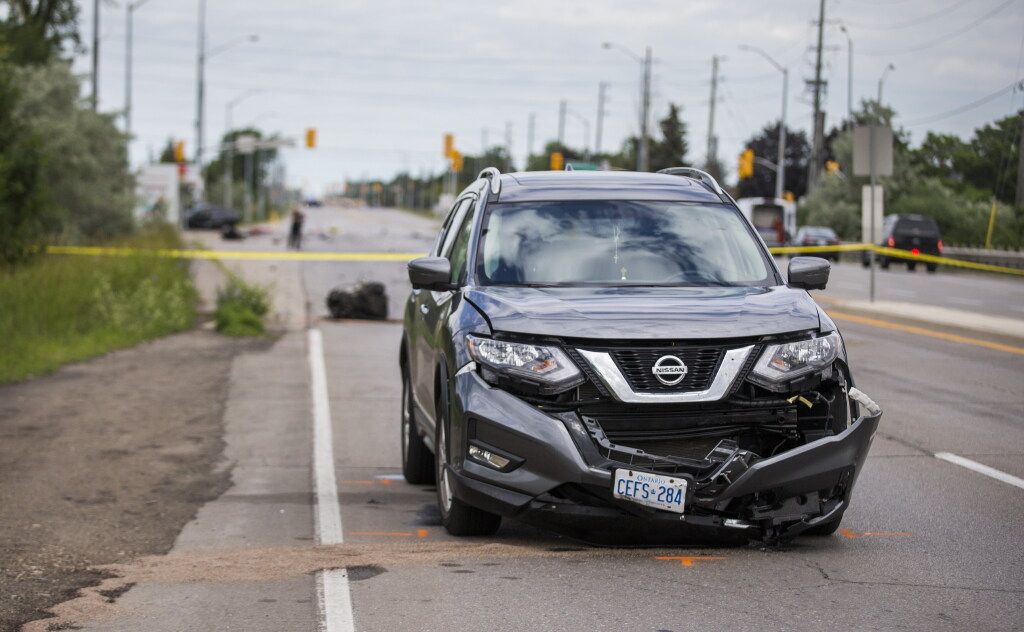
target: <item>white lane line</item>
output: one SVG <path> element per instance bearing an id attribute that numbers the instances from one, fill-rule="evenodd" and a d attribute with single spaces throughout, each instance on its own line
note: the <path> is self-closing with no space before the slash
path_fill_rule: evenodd
<path id="1" fill-rule="evenodd" d="M 313 461 L 316 510 L 314 514 L 317 540 L 321 544 L 343 544 L 343 534 L 334 459 L 331 419 L 321 332 L 317 329 L 309 329 L 308 340 L 314 432 Z M 323 632 L 354 632 L 353 612 L 347 570 L 343 569 L 320 571 L 317 575 L 317 591 L 320 628 Z"/>
<path id="2" fill-rule="evenodd" d="M 982 306 L 983 302 L 980 300 L 967 298 L 946 296 L 944 300 L 955 303 L 972 306 Z"/>
<path id="3" fill-rule="evenodd" d="M 933 456 L 937 458 L 966 468 L 1008 484 L 1024 489 L 1024 479 L 1011 475 L 996 469 L 952 453 L 937 453 Z"/>

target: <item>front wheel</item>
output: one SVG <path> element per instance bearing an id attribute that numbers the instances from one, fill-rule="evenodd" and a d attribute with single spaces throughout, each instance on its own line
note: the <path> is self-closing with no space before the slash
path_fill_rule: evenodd
<path id="1" fill-rule="evenodd" d="M 454 497 L 449 464 L 449 437 L 447 429 L 449 425 L 447 407 L 443 405 L 437 407 L 440 411 L 436 434 L 436 470 L 438 505 L 444 526 L 450 535 L 461 536 L 486 536 L 494 534 L 501 525 L 501 516 L 489 513 L 466 504 Z"/>
<path id="2" fill-rule="evenodd" d="M 434 483 L 434 459 L 419 433 L 415 422 L 410 379 L 403 369 L 402 386 L 401 419 L 401 443 L 403 476 L 408 483 L 418 485 Z"/>

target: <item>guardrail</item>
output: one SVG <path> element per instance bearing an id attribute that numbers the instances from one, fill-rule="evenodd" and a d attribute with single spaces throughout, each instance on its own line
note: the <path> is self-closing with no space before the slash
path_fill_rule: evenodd
<path id="1" fill-rule="evenodd" d="M 964 247 L 954 247 L 948 246 L 944 248 L 943 254 L 958 259 L 1013 268 L 1024 269 L 1024 252 L 1019 251 Z"/>

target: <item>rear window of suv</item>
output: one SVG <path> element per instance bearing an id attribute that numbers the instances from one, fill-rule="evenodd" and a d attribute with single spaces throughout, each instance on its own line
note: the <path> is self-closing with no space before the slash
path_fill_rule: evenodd
<path id="1" fill-rule="evenodd" d="M 617 286 L 768 286 L 776 280 L 761 248 L 740 213 L 729 206 L 647 201 L 554 201 L 546 202 L 497 203 L 489 205 L 478 250 L 479 275 L 483 283 L 501 285 L 568 286 L 584 285 Z"/>
<path id="2" fill-rule="evenodd" d="M 933 219 L 928 217 L 902 217 L 898 219 L 894 229 L 894 233 L 901 234 L 908 234 L 934 236 L 939 236 L 939 230 L 937 225 Z"/>

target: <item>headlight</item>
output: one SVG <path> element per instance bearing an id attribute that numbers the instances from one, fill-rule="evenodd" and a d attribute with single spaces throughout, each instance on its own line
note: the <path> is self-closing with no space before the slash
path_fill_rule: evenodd
<path id="1" fill-rule="evenodd" d="M 560 348 L 497 340 L 467 335 L 467 345 L 470 356 L 482 365 L 498 372 L 538 383 L 544 392 L 559 392 L 575 386 L 583 381 L 583 376 L 579 369 Z"/>
<path id="2" fill-rule="evenodd" d="M 753 369 L 753 373 L 773 382 L 782 382 L 827 367 L 838 357 L 842 344 L 839 334 L 834 332 L 826 335 L 806 340 L 767 346 Z"/>

